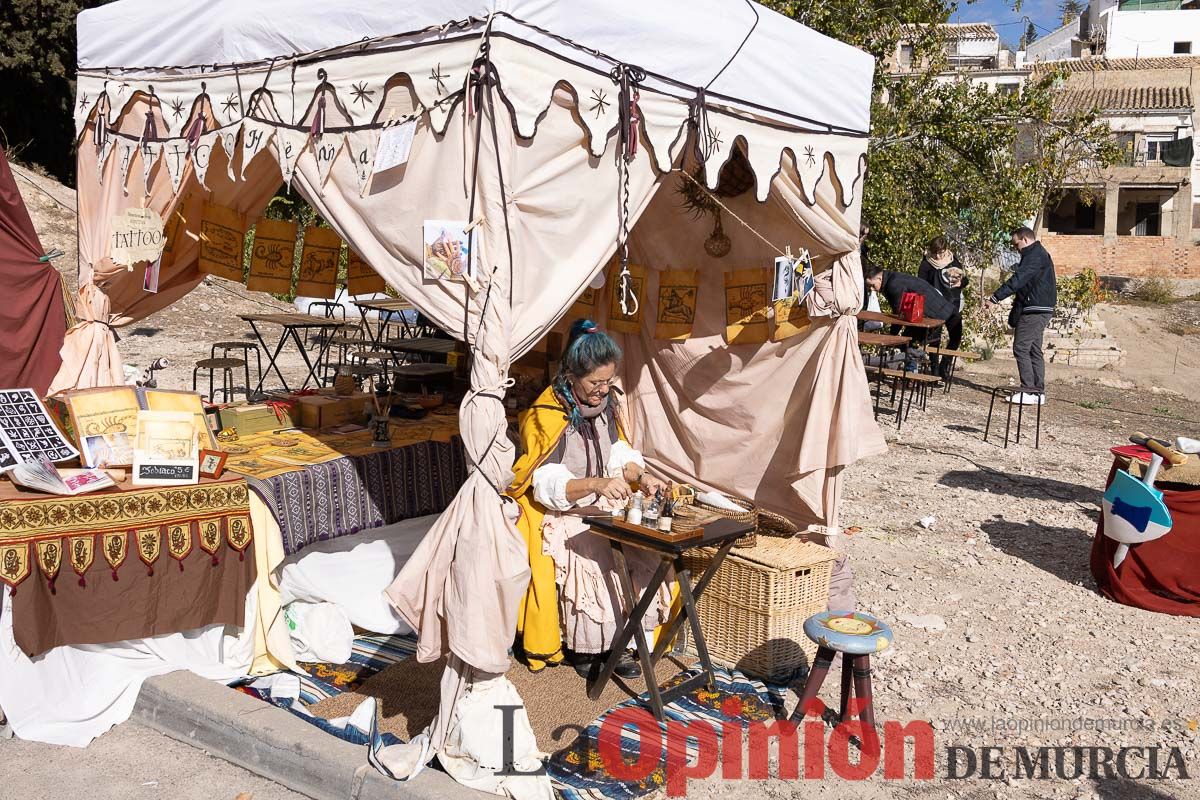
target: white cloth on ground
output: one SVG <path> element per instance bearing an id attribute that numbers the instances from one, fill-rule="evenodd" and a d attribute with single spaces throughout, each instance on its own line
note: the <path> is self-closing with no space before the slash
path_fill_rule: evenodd
<path id="1" fill-rule="evenodd" d="M 411 632 L 383 595 L 384 590 L 390 585 L 436 520 L 437 514 L 403 521 L 355 534 L 315 543 L 283 561 L 275 573 L 282 603 L 286 605 L 296 601 L 315 603 L 333 603 L 343 610 L 354 625 L 376 633 L 402 635 Z"/>
<path id="2" fill-rule="evenodd" d="M 208 679 L 229 683 L 247 674 L 253 655 L 253 628 L 230 629 L 219 624 L 187 632 L 101 645 L 61 646 L 31 660 L 14 644 L 10 590 L 6 586 L 0 616 L 0 704 L 18 738 L 53 744 L 83 747 L 115 725 L 129 719 L 144 679 L 184 669 Z M 246 599 L 246 619 L 255 619 L 256 586 L 251 586 Z"/>

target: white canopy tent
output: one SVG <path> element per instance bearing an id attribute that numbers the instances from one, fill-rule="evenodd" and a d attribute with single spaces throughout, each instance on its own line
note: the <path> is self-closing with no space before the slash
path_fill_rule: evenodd
<path id="1" fill-rule="evenodd" d="M 80 324 L 69 332 L 55 389 L 118 383 L 120 362 L 111 331 L 165 307 L 199 283 L 197 243 L 181 235 L 163 260 L 159 294 L 143 294 L 140 275 L 113 264 L 107 253 L 111 216 L 143 201 L 166 217 L 179 210 L 193 234 L 206 204 L 227 206 L 254 219 L 284 177 L 390 285 L 472 348 L 471 389 L 461 407 L 461 430 L 473 473 L 398 579 L 389 596 L 419 635 L 422 661 L 450 654 L 442 709 L 429 740 L 454 774 L 484 788 L 504 789 L 462 733 L 470 724 L 457 713 L 474 685 L 496 691 L 516 626 L 517 607 L 530 578 L 528 553 L 501 492 L 512 481 L 513 448 L 506 436 L 503 400 L 510 364 L 553 328 L 612 257 L 626 227 L 631 255 L 649 270 L 644 297 L 654 297 L 660 270 L 690 266 L 701 273 L 693 334 L 686 340 L 656 341 L 651 327 L 625 338 L 624 378 L 636 442 L 664 473 L 741 495 L 798 519 L 835 524 L 842 467 L 882 449 L 855 344 L 853 315 L 862 301 L 857 235 L 874 60 L 753 3 L 740 0 L 510 0 L 396 3 L 356 0 L 335 11 L 314 0 L 120 1 L 80 14 L 76 120 L 79 133 Z M 811 251 L 820 274 L 806 331 L 787 340 L 727 346 L 723 275 L 730 269 L 767 265 L 784 243 Z M 745 155 L 756 190 L 723 202 L 754 231 L 738 230 L 726 262 L 704 251 L 702 227 L 677 215 L 673 171 L 701 162 L 711 190 L 735 147 Z M 421 275 L 423 219 L 476 220 L 483 235 L 479 291 Z M 382 127 L 408 117 L 418 123 L 406 166 L 372 177 L 370 167 Z"/>

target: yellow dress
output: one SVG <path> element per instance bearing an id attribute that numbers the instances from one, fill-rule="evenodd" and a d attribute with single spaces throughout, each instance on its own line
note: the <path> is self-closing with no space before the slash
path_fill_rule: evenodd
<path id="1" fill-rule="evenodd" d="M 533 499 L 532 484 L 533 474 L 554 452 L 568 428 L 567 411 L 557 398 L 552 387 L 548 387 L 519 419 L 523 453 L 514 466 L 514 480 L 507 493 L 518 502 L 521 514 L 517 524 L 527 543 L 531 573 L 530 585 L 519 609 L 518 626 L 529 667 L 535 673 L 550 663 L 559 663 L 563 660 L 562 641 L 554 560 L 543 551 L 542 529 L 545 509 Z M 627 442 L 624 427 L 618 418 L 617 425 L 619 441 Z"/>

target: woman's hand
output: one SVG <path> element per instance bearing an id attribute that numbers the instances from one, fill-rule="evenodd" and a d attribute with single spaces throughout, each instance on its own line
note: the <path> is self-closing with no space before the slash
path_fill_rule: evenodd
<path id="1" fill-rule="evenodd" d="M 604 497 L 614 501 L 621 501 L 626 500 L 630 497 L 631 493 L 628 483 L 622 478 L 594 478 L 593 492 Z"/>
<path id="2" fill-rule="evenodd" d="M 652 495 L 661 490 L 665 495 L 669 490 L 669 486 L 663 481 L 647 472 L 643 472 L 639 481 L 641 489 L 648 495 Z"/>

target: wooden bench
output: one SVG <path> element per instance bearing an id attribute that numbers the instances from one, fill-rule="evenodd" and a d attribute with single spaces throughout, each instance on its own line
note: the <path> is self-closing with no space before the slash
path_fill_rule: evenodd
<path id="1" fill-rule="evenodd" d="M 876 388 L 875 417 L 877 420 L 879 407 L 881 403 L 881 386 L 885 379 L 893 381 L 890 402 L 894 402 L 898 386 L 900 398 L 896 408 L 897 430 L 911 411 L 914 396 L 919 395 L 920 408 L 925 411 L 927 404 L 927 395 L 930 388 L 939 384 L 942 380 L 936 375 L 876 367 L 866 367 L 866 373 L 877 375 Z M 908 400 L 907 408 L 905 404 L 906 396 Z"/>
<path id="2" fill-rule="evenodd" d="M 936 355 L 950 359 L 950 367 L 947 373 L 944 385 L 944 392 L 948 394 L 952 387 L 957 361 L 959 358 L 969 361 L 981 360 L 982 355 L 976 352 L 938 347 L 930 347 L 926 349 L 927 354 Z"/>

